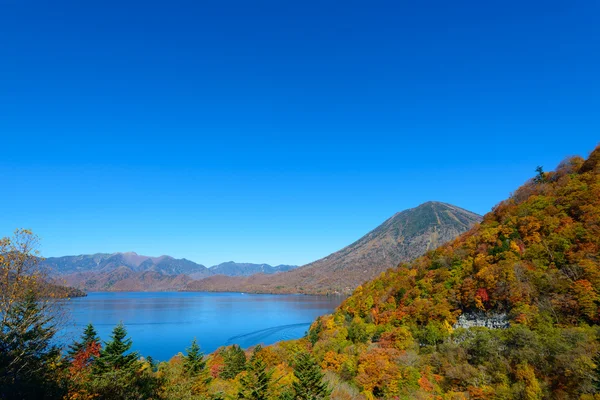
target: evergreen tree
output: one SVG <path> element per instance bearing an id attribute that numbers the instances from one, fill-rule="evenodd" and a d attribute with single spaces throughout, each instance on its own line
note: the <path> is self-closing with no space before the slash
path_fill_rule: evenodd
<path id="1" fill-rule="evenodd" d="M 267 371 L 267 365 L 260 359 L 256 360 L 256 361 L 249 363 L 249 367 L 246 374 L 240 380 L 241 387 L 238 393 L 238 399 L 261 400 L 266 400 L 270 398 L 269 394 L 270 384 L 272 377 L 273 371 Z"/>
<path id="2" fill-rule="evenodd" d="M 298 379 L 291 384 L 295 392 L 295 399 L 300 400 L 312 400 L 329 399 L 331 391 L 328 387 L 327 383 L 323 381 L 323 374 L 320 367 L 314 359 L 309 353 L 304 352 L 297 354 L 294 367 L 294 376 Z"/>
<path id="3" fill-rule="evenodd" d="M 113 329 L 110 341 L 105 343 L 105 347 L 101 350 L 100 355 L 94 364 L 94 372 L 99 373 L 116 370 L 131 371 L 135 370 L 137 366 L 139 356 L 137 352 L 132 352 L 128 353 L 132 346 L 131 338 L 127 338 L 127 333 L 125 328 L 121 322 Z"/>
<path id="4" fill-rule="evenodd" d="M 313 346 L 315 345 L 319 338 L 319 335 L 323 328 L 322 323 L 320 318 L 318 318 L 316 323 L 315 325 L 310 327 L 307 336 L 309 340 Z"/>
<path id="5" fill-rule="evenodd" d="M 43 312 L 33 291 L 28 291 L 21 300 L 17 301 L 9 308 L 0 328 L 0 399 L 41 399 L 60 398 L 61 390 L 53 374 L 56 372 L 54 366 L 59 359 L 60 353 L 59 349 L 50 343 L 56 332 L 52 316 Z"/>
<path id="6" fill-rule="evenodd" d="M 158 369 L 158 365 L 159 365 L 151 356 L 147 356 L 146 358 L 146 362 L 147 362 L 152 372 L 156 372 Z"/>
<path id="7" fill-rule="evenodd" d="M 293 392 L 289 390 L 285 390 L 285 391 L 281 393 L 278 399 L 279 400 L 294 400 L 294 396 Z"/>
<path id="8" fill-rule="evenodd" d="M 262 345 L 260 344 L 258 344 L 253 350 L 252 354 L 250 358 L 250 362 L 252 363 L 258 360 L 258 359 L 262 359 L 261 357 L 261 353 L 263 349 Z"/>
<path id="9" fill-rule="evenodd" d="M 87 348 L 90 344 L 95 343 L 100 343 L 100 340 L 95 329 L 91 323 L 89 323 L 84 330 L 80 340 L 73 343 L 74 344 L 69 345 L 68 356 L 69 359 L 73 359 L 77 353 Z"/>
<path id="10" fill-rule="evenodd" d="M 546 183 L 547 181 L 546 175 L 544 171 L 542 166 L 538 166 L 536 169 L 537 174 L 534 178 L 534 182 L 538 184 Z"/>
<path id="11" fill-rule="evenodd" d="M 243 350 L 237 345 L 234 345 L 223 351 L 224 365 L 223 371 L 221 373 L 221 377 L 227 379 L 233 379 L 241 372 L 246 369 L 246 356 Z"/>
<path id="12" fill-rule="evenodd" d="M 147 399 L 156 397 L 159 384 L 159 380 L 152 374 L 151 368 L 144 369 L 137 352 L 130 352 L 132 345 L 131 339 L 127 338 L 127 333 L 122 323 L 119 323 L 113 330 L 110 341 L 105 343 L 105 347 L 100 352 L 99 356 L 92 365 L 92 378 L 89 384 L 88 391 L 92 396 L 101 400 L 114 400 Z"/>
<path id="13" fill-rule="evenodd" d="M 259 344 L 254 350 L 248 365 L 247 373 L 240 380 L 241 386 L 238 395 L 238 399 L 261 400 L 266 400 L 271 398 L 269 391 L 272 378 L 273 371 L 267 371 L 267 366 L 260 356 L 260 352 L 262 348 Z"/>
<path id="14" fill-rule="evenodd" d="M 201 351 L 196 339 L 194 338 L 190 347 L 186 351 L 187 354 L 184 357 L 183 368 L 186 373 L 192 376 L 196 376 L 205 369 L 206 364 L 206 360 L 204 359 L 204 355 Z"/>

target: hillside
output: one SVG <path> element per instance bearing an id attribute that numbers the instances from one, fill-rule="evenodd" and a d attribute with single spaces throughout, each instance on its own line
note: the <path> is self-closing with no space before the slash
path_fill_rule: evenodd
<path id="1" fill-rule="evenodd" d="M 52 283 L 45 283 L 45 290 L 42 290 L 42 295 L 44 295 L 44 291 L 50 293 L 53 297 L 60 298 L 70 298 L 83 297 L 87 296 L 87 293 L 81 290 L 71 286 L 65 286 L 64 284 Z"/>
<path id="2" fill-rule="evenodd" d="M 174 275 L 169 275 L 155 271 L 134 271 L 128 267 L 123 266 L 110 270 L 94 272 L 83 272 L 71 274 L 62 277 L 63 282 L 67 285 L 87 291 L 174 291 L 182 289 L 193 279 L 186 275 L 182 274 Z"/>
<path id="3" fill-rule="evenodd" d="M 188 284 L 188 290 L 231 291 L 281 293 L 349 293 L 359 285 L 401 262 L 408 261 L 456 237 L 470 228 L 480 220 L 481 216 L 455 206 L 439 202 L 427 202 L 415 208 L 397 213 L 375 229 L 347 247 L 324 258 L 291 271 L 273 276 L 256 275 L 243 279 L 234 279 L 223 276 L 215 276 Z"/>
<path id="4" fill-rule="evenodd" d="M 566 160 L 553 172 L 545 173 L 540 170 L 537 176 L 484 216 L 483 221 L 457 239 L 408 264 L 404 264 L 359 287 L 332 315 L 321 318 L 313 324 L 308 336 L 311 350 L 322 366 L 361 391 L 365 398 L 532 399 L 594 399 L 598 396 L 600 337 L 600 150 L 598 146 L 586 161 L 577 156 Z"/>

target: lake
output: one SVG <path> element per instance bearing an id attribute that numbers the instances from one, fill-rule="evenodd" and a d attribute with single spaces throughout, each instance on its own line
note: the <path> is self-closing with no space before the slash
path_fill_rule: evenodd
<path id="1" fill-rule="evenodd" d="M 231 293 L 182 292 L 96 292 L 84 297 L 71 299 L 67 304 L 67 309 L 70 313 L 70 320 L 60 336 L 64 342 L 79 337 L 84 327 L 91 321 L 103 341 L 109 340 L 110 333 L 117 323 L 123 322 L 133 343 L 132 349 L 138 351 L 141 355 L 164 361 L 185 350 L 195 336 L 206 355 L 223 345 L 238 344 L 244 348 L 259 344 L 269 345 L 282 340 L 297 339 L 304 335 L 312 321 L 318 316 L 330 313 L 340 304 L 343 298 L 337 297 L 294 295 L 274 295 Z"/>

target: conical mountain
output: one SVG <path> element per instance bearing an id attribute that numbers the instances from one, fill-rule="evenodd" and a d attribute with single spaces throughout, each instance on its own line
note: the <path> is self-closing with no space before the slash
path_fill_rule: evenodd
<path id="1" fill-rule="evenodd" d="M 373 230 L 352 244 L 326 257 L 292 271 L 282 273 L 268 277 L 258 275 L 243 279 L 235 279 L 220 277 L 212 277 L 190 283 L 189 288 L 193 290 L 231 290 L 278 293 L 349 293 L 360 284 L 373 278 L 389 268 L 410 260 L 455 238 L 481 220 L 481 216 L 474 213 L 449 204 L 431 201 L 414 208 L 397 213 Z"/>
<path id="2" fill-rule="evenodd" d="M 401 262 L 408 261 L 423 254 L 428 250 L 433 249 L 465 232 L 482 219 L 480 215 L 449 204 L 431 201 L 414 208 L 397 213 L 375 229 L 347 247 L 324 258 L 307 265 L 306 268 L 317 268 L 349 271 L 356 270 L 388 268 L 397 266 Z"/>

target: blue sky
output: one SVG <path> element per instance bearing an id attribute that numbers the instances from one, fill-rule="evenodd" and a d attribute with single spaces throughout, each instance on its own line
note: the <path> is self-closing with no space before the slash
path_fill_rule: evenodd
<path id="1" fill-rule="evenodd" d="M 0 235 L 8 235 L 17 227 L 29 227 L 41 236 L 44 256 L 100 252 L 131 251 L 151 255 L 170 254 L 210 265 L 225 261 L 303 264 L 326 255 L 354 241 L 394 213 L 432 199 L 447 202 L 484 214 L 532 175 L 538 164 L 550 170 L 568 154 L 586 155 L 600 142 L 600 3 L 592 1 L 415 2 L 299 1 L 61 1 L 0 0 L 0 185 Z"/>

